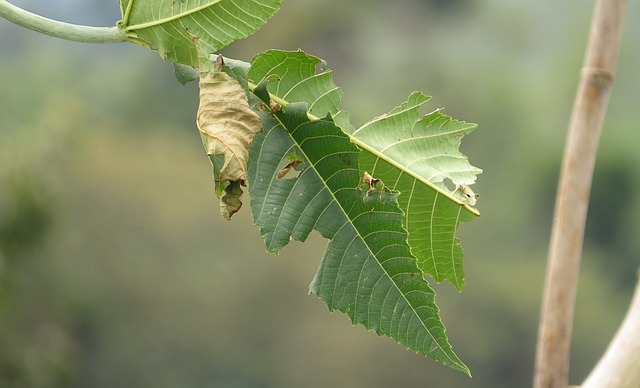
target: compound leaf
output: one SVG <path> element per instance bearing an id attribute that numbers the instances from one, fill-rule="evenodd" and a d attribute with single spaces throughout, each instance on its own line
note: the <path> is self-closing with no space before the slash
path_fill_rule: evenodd
<path id="1" fill-rule="evenodd" d="M 404 214 L 397 202 L 402 193 L 371 186 L 363 187 L 365 172 L 359 165 L 363 153 L 344 130 L 348 123 L 348 116 L 336 110 L 342 93 L 332 82 L 329 71 L 315 72 L 320 60 L 300 52 L 269 51 L 254 58 L 248 73 L 248 82 L 256 86 L 253 93 L 262 101 L 260 115 L 264 132 L 257 135 L 249 155 L 249 184 L 254 221 L 260 228 L 268 250 L 277 251 L 293 239 L 304 241 L 314 228 L 330 241 L 309 290 L 326 302 L 330 310 L 338 310 L 347 314 L 354 324 L 361 324 L 379 334 L 388 336 L 408 347 L 455 369 L 468 373 L 468 369 L 454 353 L 449 343 L 435 303 L 435 294 L 426 282 L 408 243 L 407 232 L 403 226 Z M 297 177 L 283 179 L 294 164 L 300 171 Z M 283 107 L 278 110 L 267 109 L 275 100 Z"/>

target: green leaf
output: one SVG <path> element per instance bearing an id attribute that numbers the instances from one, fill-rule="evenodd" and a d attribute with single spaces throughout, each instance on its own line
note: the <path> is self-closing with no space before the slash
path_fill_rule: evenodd
<path id="1" fill-rule="evenodd" d="M 341 93 L 331 80 L 330 72 L 315 73 L 320 60 L 300 52 L 269 51 L 254 58 L 248 74 L 250 84 L 257 85 L 253 92 L 262 102 L 263 109 L 259 113 L 264 132 L 257 135 L 250 151 L 248 169 L 252 211 L 269 251 L 278 251 L 292 239 L 304 241 L 314 228 L 330 241 L 309 290 L 326 302 L 330 310 L 338 310 L 347 314 L 354 324 L 361 324 L 381 335 L 385 335 L 418 352 L 468 374 L 469 370 L 454 353 L 449 343 L 435 303 L 435 294 L 423 277 L 407 241 L 407 233 L 403 226 L 404 215 L 398 204 L 398 192 L 365 190 L 362 185 L 364 171 L 358 165 L 362 153 L 340 126 L 348 126 L 348 116 L 337 111 Z M 305 167 L 296 178 L 279 179 L 284 168 L 297 160 Z M 276 98 L 284 109 L 273 112 L 266 108 Z"/>
<path id="2" fill-rule="evenodd" d="M 279 10 L 281 0 L 119 0 L 123 19 L 118 25 L 126 30 L 130 41 L 155 50 L 165 59 L 195 67 L 199 65 L 198 57 L 207 57 L 234 41 L 251 35 Z"/>
<path id="3" fill-rule="evenodd" d="M 327 113 L 336 114 L 343 92 L 332 82 L 332 71 L 324 71 L 316 74 L 316 69 L 321 63 L 321 59 L 308 55 L 302 51 L 293 52 L 270 50 L 255 57 L 252 61 L 249 76 L 256 85 L 262 84 L 268 81 L 267 86 L 267 91 L 287 102 L 304 101 L 309 102 L 309 113 L 316 117 L 324 117 Z M 295 64 L 295 68 L 290 67 Z"/>
<path id="4" fill-rule="evenodd" d="M 470 165 L 467 158 L 458 150 L 463 136 L 473 130 L 477 125 L 455 120 L 436 111 L 420 118 L 419 108 L 431 98 L 417 92 L 411 95 L 407 101 L 387 114 L 378 117 L 350 133 L 355 144 L 366 150 L 361 157 L 360 166 L 389 187 L 402 193 L 399 198 L 400 206 L 405 212 L 405 226 L 409 233 L 409 243 L 421 269 L 439 282 L 446 279 L 460 291 L 464 282 L 461 245 L 455 235 L 457 224 L 474 219 L 479 213 L 472 207 L 475 203 L 475 196 L 467 186 L 474 183 L 481 170 Z"/>
<path id="5" fill-rule="evenodd" d="M 184 85 L 190 82 L 195 81 L 199 79 L 199 72 L 194 68 L 190 66 L 174 62 L 172 64 L 174 68 L 174 72 L 177 80 L 183 85 Z"/>

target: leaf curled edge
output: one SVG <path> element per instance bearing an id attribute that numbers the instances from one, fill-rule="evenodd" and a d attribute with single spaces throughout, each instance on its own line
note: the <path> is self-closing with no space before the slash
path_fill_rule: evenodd
<path id="1" fill-rule="evenodd" d="M 236 80 L 221 70 L 223 57 L 219 57 L 212 72 L 201 73 L 199 83 L 200 91 L 199 95 L 200 101 L 196 119 L 197 125 L 203 137 L 203 142 L 214 167 L 215 188 L 217 194 L 221 201 L 221 213 L 224 219 L 228 219 L 239 210 L 242 204 L 240 198 L 242 191 L 240 186 L 244 186 L 247 179 L 247 168 L 248 152 L 255 135 L 261 131 L 260 119 L 249 105 L 246 92 Z"/>

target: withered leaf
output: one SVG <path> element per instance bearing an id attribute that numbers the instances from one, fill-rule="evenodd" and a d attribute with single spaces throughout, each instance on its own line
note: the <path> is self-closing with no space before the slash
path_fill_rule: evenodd
<path id="1" fill-rule="evenodd" d="M 261 124 L 258 116 L 249 106 L 246 92 L 236 80 L 221 70 L 223 57 L 219 57 L 215 64 L 213 72 L 200 73 L 199 91 L 200 102 L 197 114 L 197 125 L 202 135 L 209 156 L 214 166 L 216 192 L 221 200 L 221 211 L 224 218 L 229 219 L 241 206 L 239 185 L 244 185 L 247 178 L 247 169 L 248 151 L 256 134 L 261 131 Z M 234 200 L 224 197 L 231 193 L 225 189 L 233 185 Z"/>

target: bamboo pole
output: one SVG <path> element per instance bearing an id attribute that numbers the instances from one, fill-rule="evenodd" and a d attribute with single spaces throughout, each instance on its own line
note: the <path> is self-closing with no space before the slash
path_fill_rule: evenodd
<path id="1" fill-rule="evenodd" d="M 597 0 L 591 27 L 586 56 L 569 126 L 556 200 L 539 330 L 533 388 L 565 388 L 568 384 L 569 349 L 578 276 L 587 211 L 593 172 L 601 130 L 614 76 L 624 13 L 626 8 L 627 0 Z"/>

